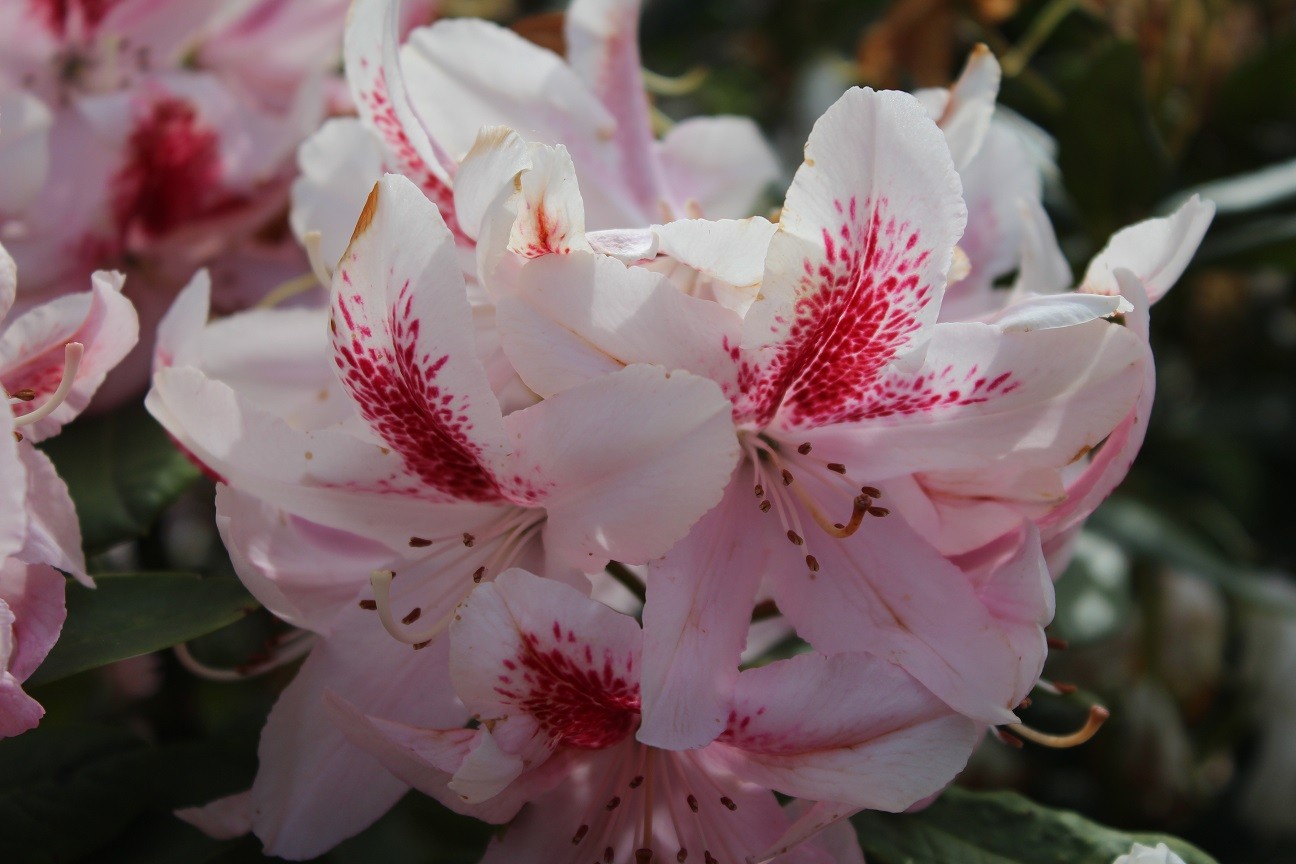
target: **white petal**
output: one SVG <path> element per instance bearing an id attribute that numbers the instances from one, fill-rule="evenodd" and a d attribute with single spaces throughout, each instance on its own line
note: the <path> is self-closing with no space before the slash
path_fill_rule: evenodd
<path id="1" fill-rule="evenodd" d="M 1169 217 L 1150 219 L 1118 231 L 1090 264 L 1080 290 L 1092 293 L 1119 294 L 1120 289 L 1115 276 L 1116 269 L 1127 269 L 1142 282 L 1150 303 L 1155 303 L 1174 285 L 1194 255 L 1214 215 L 1215 205 L 1194 195 Z"/>
<path id="2" fill-rule="evenodd" d="M 750 118 L 721 116 L 690 118 L 675 125 L 665 136 L 660 145 L 660 156 L 672 200 L 684 208 L 678 215 L 689 215 L 693 205 L 709 219 L 739 219 L 749 216 L 761 202 L 768 189 L 782 174 L 778 158 L 757 125 Z"/>

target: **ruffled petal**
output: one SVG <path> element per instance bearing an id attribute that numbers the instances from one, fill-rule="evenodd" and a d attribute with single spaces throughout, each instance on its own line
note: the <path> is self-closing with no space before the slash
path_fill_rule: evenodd
<path id="1" fill-rule="evenodd" d="M 1118 269 L 1128 269 L 1143 285 L 1150 304 L 1154 304 L 1175 284 L 1195 253 L 1214 215 L 1215 205 L 1194 195 L 1169 217 L 1150 219 L 1116 232 L 1102 251 L 1092 260 L 1079 290 L 1099 294 L 1121 294 L 1121 287 L 1115 274 Z"/>
<path id="2" fill-rule="evenodd" d="M 751 215 L 771 186 L 781 176 L 781 166 L 772 148 L 758 127 L 750 118 L 721 116 L 691 118 L 678 123 L 665 135 L 660 145 L 660 157 L 671 199 L 684 209 L 675 216 L 688 215 L 698 212 L 710 219 L 740 219 Z"/>

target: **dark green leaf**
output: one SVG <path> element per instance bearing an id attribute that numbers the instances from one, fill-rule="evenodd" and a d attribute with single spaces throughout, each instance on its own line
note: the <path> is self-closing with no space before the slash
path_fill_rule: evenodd
<path id="1" fill-rule="evenodd" d="M 977 793 L 953 787 L 933 805 L 917 814 L 886 814 L 867 812 L 853 818 L 868 864 L 1090 864 L 1110 864 L 1118 856 L 1129 851 L 1134 841 L 1153 846 L 1162 841 L 1189 864 L 1215 864 L 1214 859 L 1179 839 L 1159 835 L 1130 834 L 1109 829 L 1069 811 L 1052 810 L 1009 792 Z"/>
<path id="2" fill-rule="evenodd" d="M 202 577 L 192 574 L 168 573 L 98 575 L 96 580 L 98 587 L 92 590 L 70 581 L 67 594 L 68 618 L 59 641 L 32 678 L 33 683 L 43 683 L 118 660 L 162 649 L 213 631 L 238 620 L 259 606 L 236 579 L 229 577 Z"/>
<path id="3" fill-rule="evenodd" d="M 67 484 L 80 518 L 84 545 L 92 554 L 146 533 L 162 511 L 200 475 L 197 469 L 176 449 L 163 430 L 138 403 L 108 414 L 79 421 L 42 446 Z"/>
<path id="4" fill-rule="evenodd" d="M 1170 165 L 1143 92 L 1141 63 L 1137 46 L 1128 42 L 1112 42 L 1090 59 L 1084 75 L 1066 92 L 1066 110 L 1059 117 L 1056 130 L 1059 148 L 1058 159 L 1063 178 L 1093 240 L 1103 242 L 1115 229 L 1144 217 L 1163 192 Z"/>

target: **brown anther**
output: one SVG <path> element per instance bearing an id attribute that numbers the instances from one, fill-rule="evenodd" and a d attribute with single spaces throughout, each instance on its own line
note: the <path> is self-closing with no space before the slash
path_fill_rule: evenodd
<path id="1" fill-rule="evenodd" d="M 375 600 L 369 599 L 359 600 L 359 608 L 372 611 L 377 609 L 377 604 Z"/>
<path id="2" fill-rule="evenodd" d="M 474 583 L 480 583 L 484 577 L 486 569 L 484 565 L 476 569 L 473 574 L 473 579 Z"/>
<path id="3" fill-rule="evenodd" d="M 704 851 L 704 864 L 719 864 L 718 860 L 708 851 Z"/>
<path id="4" fill-rule="evenodd" d="M 429 639 L 412 645 L 413 650 L 420 650 L 426 647 L 433 641 Z"/>
<path id="5" fill-rule="evenodd" d="M 812 445 L 808 442 L 802 444 L 797 448 L 798 452 L 802 455 L 808 455 L 812 449 Z"/>
<path id="6" fill-rule="evenodd" d="M 833 527 L 837 530 L 844 530 L 846 526 L 842 523 L 833 523 Z"/>
<path id="7" fill-rule="evenodd" d="M 826 466 L 828 470 L 842 475 L 846 474 L 847 470 L 845 465 L 841 463 L 828 463 Z"/>
<path id="8" fill-rule="evenodd" d="M 617 806 L 619 806 L 621 799 L 619 796 L 614 796 L 607 802 L 606 809 L 609 811 L 615 810 Z"/>
<path id="9" fill-rule="evenodd" d="M 803 539 L 794 530 L 787 530 L 787 537 L 790 542 L 798 546 L 803 545 Z"/>
<path id="10" fill-rule="evenodd" d="M 679 864 L 683 864 L 686 862 L 688 855 L 687 849 L 682 847 L 677 854 L 676 860 Z"/>
<path id="11" fill-rule="evenodd" d="M 603 856 L 603 864 L 613 864 L 615 855 L 615 851 L 613 847 L 610 846 L 605 848 Z"/>
<path id="12" fill-rule="evenodd" d="M 410 547 L 417 548 L 424 548 L 432 545 L 433 541 L 425 538 L 417 537 L 410 537 L 408 542 Z"/>
<path id="13" fill-rule="evenodd" d="M 875 487 L 869 486 L 863 486 L 860 490 L 861 494 L 865 495 L 871 498 L 876 499 L 882 497 L 882 492 Z"/>
<path id="14" fill-rule="evenodd" d="M 25 439 L 21 432 L 14 431 L 12 434 L 16 442 L 21 442 Z"/>
<path id="15" fill-rule="evenodd" d="M 36 396 L 34 389 L 30 388 L 23 388 L 9 395 L 13 398 L 23 402 L 29 402 L 34 400 Z"/>
<path id="16" fill-rule="evenodd" d="M 760 498 L 764 497 L 765 491 L 761 484 L 755 484 L 754 490 L 756 497 Z"/>
<path id="17" fill-rule="evenodd" d="M 868 515 L 880 518 L 889 515 L 890 510 L 886 508 L 875 506 L 869 506 L 865 509 Z"/>
<path id="18" fill-rule="evenodd" d="M 474 545 L 475 537 L 470 533 L 464 532 L 462 536 L 462 542 L 465 547 L 471 547 Z"/>
<path id="19" fill-rule="evenodd" d="M 1053 682 L 1053 685 L 1060 695 L 1069 695 L 1075 693 L 1078 689 L 1077 685 L 1069 683 L 1057 682 Z"/>
<path id="20" fill-rule="evenodd" d="M 651 864 L 653 857 L 653 853 L 651 849 L 646 848 L 642 848 L 635 851 L 635 860 L 636 864 Z"/>
<path id="21" fill-rule="evenodd" d="M 412 624 L 420 618 L 421 614 L 421 607 L 414 607 L 401 619 L 403 624 Z"/>
<path id="22" fill-rule="evenodd" d="M 637 789 L 644 781 L 644 775 L 636 775 L 628 784 L 629 788 L 633 789 Z"/>
<path id="23" fill-rule="evenodd" d="M 1048 648 L 1052 650 L 1064 650 L 1069 647 L 1069 643 L 1064 639 L 1056 637 L 1048 636 L 1046 640 Z"/>
<path id="24" fill-rule="evenodd" d="M 793 482 L 794 478 L 790 471 L 786 469 L 782 469 L 781 472 L 782 481 L 785 486 L 790 486 Z"/>
<path id="25" fill-rule="evenodd" d="M 760 511 L 764 513 L 769 512 L 772 507 L 772 503 L 768 500 L 766 500 L 761 502 L 759 506 Z"/>
<path id="26" fill-rule="evenodd" d="M 726 796 L 722 796 L 720 799 L 721 804 L 732 812 L 738 810 L 737 805 L 733 800 Z"/>
<path id="27" fill-rule="evenodd" d="M 1033 704 L 1030 697 L 1025 697 L 1017 706 L 1016 710 L 1024 710 L 1028 708 Z"/>
<path id="28" fill-rule="evenodd" d="M 582 841 L 589 831 L 589 825 L 585 824 L 581 824 L 572 838 L 572 845 L 577 845 Z"/>
<path id="29" fill-rule="evenodd" d="M 699 812 L 699 805 L 695 795 L 689 794 L 686 799 L 688 805 L 691 811 L 695 813 Z"/>
<path id="30" fill-rule="evenodd" d="M 818 562 L 814 555 L 808 555 L 805 556 L 805 562 L 810 572 L 814 573 L 819 571 L 820 567 Z"/>

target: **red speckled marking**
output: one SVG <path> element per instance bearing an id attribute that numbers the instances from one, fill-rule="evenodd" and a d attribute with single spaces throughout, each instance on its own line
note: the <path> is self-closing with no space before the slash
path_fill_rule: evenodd
<path id="1" fill-rule="evenodd" d="M 456 217 L 452 187 L 430 168 L 412 144 L 390 100 L 385 73 L 380 70 L 374 80 L 373 89 L 361 93 L 361 99 L 368 110 L 369 118 L 385 142 L 391 155 L 396 159 L 398 170 L 418 185 L 435 205 L 458 243 L 474 243 L 463 231 Z"/>
<path id="2" fill-rule="evenodd" d="M 29 7 L 36 18 L 53 33 L 61 37 L 66 36 L 74 11 L 78 12 L 87 29 L 93 31 L 103 19 L 122 0 L 28 0 Z"/>
<path id="3" fill-rule="evenodd" d="M 945 408 L 980 404 L 1015 391 L 1022 385 L 1012 377 L 1012 372 L 1003 372 L 991 378 L 978 374 L 978 366 L 974 365 L 962 372 L 949 365 L 940 371 L 913 375 L 887 374 L 874 381 L 868 392 L 846 419 L 851 422 L 866 419 L 880 419 L 894 416 L 933 412 Z"/>
<path id="4" fill-rule="evenodd" d="M 385 332 L 375 335 L 361 294 L 337 295 L 333 311 L 335 360 L 343 383 L 376 433 L 402 456 L 407 469 L 432 487 L 461 500 L 494 501 L 501 499 L 499 487 L 480 461 L 481 449 L 469 438 L 473 427 L 467 415 L 468 403 L 465 396 L 442 390 L 437 377 L 450 357 L 418 353 L 419 321 L 411 316 L 412 297 L 408 280 L 382 327 Z M 349 274 L 343 272 L 343 280 L 349 284 Z"/>
<path id="5" fill-rule="evenodd" d="M 933 251 L 923 246 L 919 229 L 888 215 L 886 198 L 872 208 L 867 200 L 861 209 L 854 198 L 834 203 L 842 220 L 835 230 L 825 227 L 822 233 L 823 256 L 805 259 L 792 321 L 774 357 L 763 368 L 744 363 L 739 380 L 758 421 L 766 424 L 781 407 L 794 425 L 819 426 L 845 421 L 900 346 L 921 326 L 918 317 L 933 295 L 933 286 L 922 283 L 919 272 Z"/>
<path id="6" fill-rule="evenodd" d="M 186 223 L 241 203 L 221 194 L 222 167 L 218 135 L 215 130 L 203 124 L 191 103 L 176 97 L 163 97 L 138 108 L 134 128 L 127 142 L 125 164 L 113 181 L 113 210 L 115 219 L 123 235 L 135 228 L 150 236 L 159 236 Z"/>
<path id="7" fill-rule="evenodd" d="M 633 675 L 633 657 L 617 658 L 605 649 L 599 657 L 592 646 L 577 639 L 573 632 L 565 630 L 555 620 L 551 634 L 522 633 L 523 648 L 515 659 L 505 661 L 506 673 L 499 676 L 496 692 L 511 701 L 536 720 L 554 742 L 581 749 L 603 749 L 624 740 L 638 724 L 640 704 L 639 686 Z"/>
<path id="8" fill-rule="evenodd" d="M 517 223 L 524 239 L 523 243 L 510 246 L 511 251 L 528 259 L 532 259 L 551 254 L 569 254 L 572 250 L 569 240 L 570 226 L 556 214 L 545 207 L 543 197 L 536 207 L 529 202 L 525 202 L 525 208 L 530 218 Z"/>

